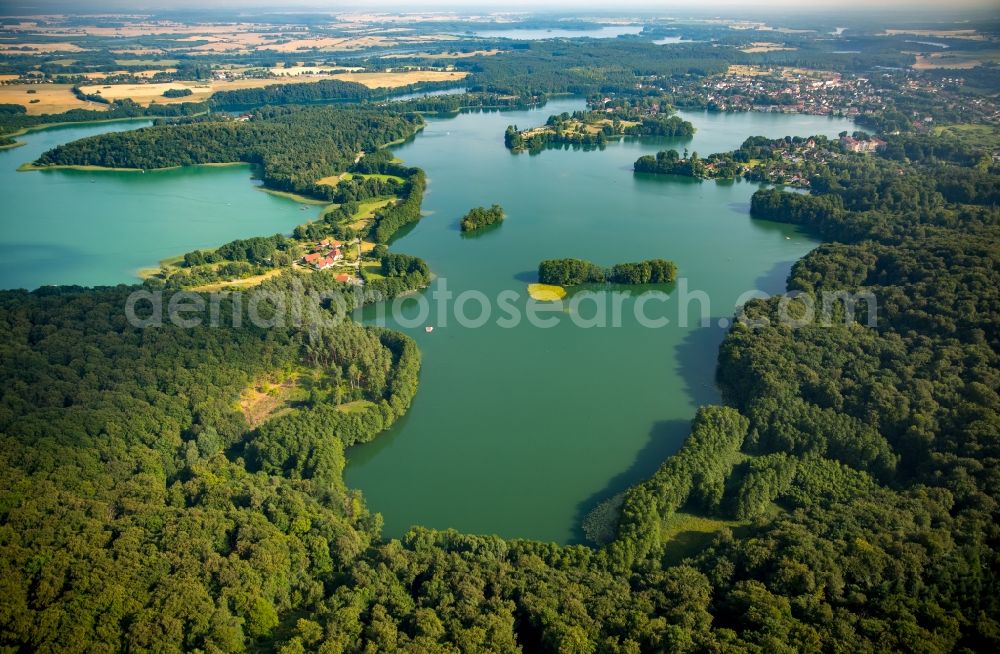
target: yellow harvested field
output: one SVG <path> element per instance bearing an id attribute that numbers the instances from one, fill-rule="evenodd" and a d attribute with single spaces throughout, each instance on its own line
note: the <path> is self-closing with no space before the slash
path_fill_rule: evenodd
<path id="1" fill-rule="evenodd" d="M 350 72 L 364 70 L 360 67 L 340 66 L 334 64 L 325 66 L 311 66 L 299 65 L 288 67 L 273 67 L 268 69 L 271 74 L 279 77 L 286 76 L 316 75 L 327 74 L 338 72 Z"/>
<path id="2" fill-rule="evenodd" d="M 85 94 L 98 94 L 110 100 L 129 98 L 140 104 L 147 105 L 154 100 L 159 103 L 184 102 L 196 101 L 204 99 L 211 95 L 214 91 L 208 83 L 200 83 L 197 87 L 194 83 L 176 82 L 169 82 L 165 83 L 135 84 L 121 84 L 107 85 L 97 84 L 80 87 Z M 190 88 L 194 94 L 179 98 L 169 98 L 163 97 L 164 90 L 173 89 L 182 89 Z"/>
<path id="3" fill-rule="evenodd" d="M 201 35 L 188 37 L 182 40 L 191 42 L 204 41 L 209 42 L 192 47 L 191 51 L 203 51 L 220 52 L 234 50 L 247 51 L 271 44 L 275 41 L 283 38 L 280 34 L 244 33 L 234 33 L 223 36 L 207 36 Z"/>
<path id="4" fill-rule="evenodd" d="M 943 53 L 935 53 L 930 55 L 919 54 L 915 55 L 916 60 L 912 67 L 913 69 L 918 70 L 947 69 L 956 69 L 965 70 L 974 68 L 982 64 L 982 60 L 964 58 L 959 55 L 948 56 Z"/>
<path id="5" fill-rule="evenodd" d="M 932 37 L 953 38 L 973 40 L 983 40 L 985 37 L 973 29 L 940 30 L 926 29 L 886 29 L 880 36 L 912 35 L 915 36 Z"/>
<path id="6" fill-rule="evenodd" d="M 308 83 L 330 78 L 329 76 L 315 77 L 303 76 L 287 80 L 265 79 L 252 79 L 172 82 L 144 84 L 90 85 L 81 87 L 85 93 L 99 93 L 104 97 L 110 99 L 130 98 L 140 104 L 148 104 L 154 100 L 158 103 L 198 102 L 206 99 L 216 92 L 229 90 L 249 88 L 258 88 L 281 83 Z M 162 95 L 164 91 L 171 88 L 191 88 L 192 95 L 176 98 L 167 98 Z"/>
<path id="7" fill-rule="evenodd" d="M 27 48 L 36 53 L 80 52 L 85 51 L 85 49 L 72 43 L 67 43 L 55 42 L 53 43 L 22 43 L 0 44 L 0 52 L 11 52 L 21 50 Z"/>
<path id="8" fill-rule="evenodd" d="M 129 73 L 128 71 L 96 72 L 83 73 L 83 76 L 89 80 L 93 80 L 97 81 L 105 79 L 112 76 L 129 74 L 137 77 L 146 78 L 150 78 L 159 73 L 172 73 L 176 72 L 177 68 L 162 68 L 160 69 L 153 69 L 133 72 Z M 72 73 L 72 75 L 77 75 L 80 73 Z"/>
<path id="9" fill-rule="evenodd" d="M 740 50 L 745 53 L 763 53 L 779 51 L 793 51 L 797 48 L 786 47 L 783 43 L 761 42 L 753 42 L 749 47 L 743 48 Z"/>
<path id="10" fill-rule="evenodd" d="M 537 301 L 551 302 L 560 300 L 566 296 L 567 292 L 562 286 L 536 283 L 528 284 L 528 292 L 531 298 Z"/>
<path id="11" fill-rule="evenodd" d="M 283 52 L 295 52 L 301 50 L 348 50 L 373 46 L 386 45 L 387 38 L 379 37 L 346 38 L 342 37 L 313 37 L 288 40 L 282 43 L 271 43 L 261 46 L 261 49 Z"/>
<path id="12" fill-rule="evenodd" d="M 351 72 L 328 75 L 300 75 L 282 78 L 194 81 L 141 84 L 117 84 L 111 85 L 93 84 L 80 87 L 85 94 L 99 94 L 110 100 L 129 98 L 142 105 L 148 105 L 154 100 L 158 103 L 176 103 L 204 101 L 218 91 L 251 88 L 261 88 L 269 85 L 295 83 L 310 83 L 328 79 L 358 82 L 370 88 L 393 88 L 419 82 L 430 82 L 460 80 L 466 76 L 466 72 L 436 71 L 402 71 L 398 72 L 375 72 L 371 73 Z M 67 95 L 71 101 L 67 108 L 81 107 L 85 104 L 76 99 L 69 90 L 70 85 L 37 85 L 32 88 L 65 87 L 63 95 Z M 192 95 L 176 98 L 163 97 L 164 90 L 190 88 Z M 15 100 L 23 104 L 27 101 Z"/>
<path id="13" fill-rule="evenodd" d="M 468 72 L 446 71 L 407 71 L 403 72 L 371 72 L 341 73 L 330 77 L 344 81 L 352 81 L 360 83 L 370 88 L 394 88 L 420 82 L 435 82 L 460 80 L 467 76 Z"/>
<path id="14" fill-rule="evenodd" d="M 165 54 L 164 50 L 157 48 L 145 48 L 137 47 L 135 48 L 130 48 L 112 49 L 110 52 L 117 55 L 155 55 Z"/>
<path id="15" fill-rule="evenodd" d="M 7 104 L 20 104 L 26 107 L 28 115 L 37 115 L 55 113 L 60 113 L 73 109 L 80 108 L 98 110 L 105 110 L 109 107 L 103 103 L 84 102 L 75 97 L 71 91 L 72 85 L 68 84 L 8 84 L 0 86 L 0 103 Z M 37 99 L 37 103 L 30 102 Z"/>

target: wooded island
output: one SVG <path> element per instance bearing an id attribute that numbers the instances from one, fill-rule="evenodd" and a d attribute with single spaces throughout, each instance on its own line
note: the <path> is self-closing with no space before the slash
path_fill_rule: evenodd
<path id="1" fill-rule="evenodd" d="M 631 263 L 621 263 L 605 268 L 585 260 L 572 258 L 544 260 L 539 265 L 538 274 L 540 283 L 563 286 L 572 286 L 587 283 L 605 283 L 638 285 L 645 284 L 661 284 L 673 282 L 676 277 L 677 267 L 673 262 L 661 259 L 654 259 Z"/>
<path id="2" fill-rule="evenodd" d="M 498 224 L 504 220 L 505 216 L 502 208 L 498 204 L 493 204 L 490 208 L 476 207 L 470 210 L 461 220 L 461 228 L 462 232 L 469 232 L 481 229 L 493 225 Z"/>

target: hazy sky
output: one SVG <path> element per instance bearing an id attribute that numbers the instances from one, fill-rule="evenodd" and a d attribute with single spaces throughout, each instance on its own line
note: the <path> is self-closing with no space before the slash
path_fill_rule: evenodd
<path id="1" fill-rule="evenodd" d="M 88 11 L 98 8 L 131 9 L 149 8 L 166 9 L 255 9 L 293 10 L 310 9 L 328 11 L 352 11 L 368 9 L 386 10 L 390 9 L 416 12 L 440 9 L 479 11 L 515 10 L 522 11 L 536 11 L 548 9 L 571 9 L 580 13 L 593 12 L 610 13 L 638 9 L 669 15 L 679 10 L 709 13 L 716 10 L 742 14 L 778 10 L 800 13 L 818 9 L 875 10 L 936 10 L 942 13 L 959 9 L 995 10 L 1000 19 L 1000 0 L 857 0 L 620 0 L 612 3 L 602 0 L 350 0 L 343 1 L 299 0 L 286 1 L 275 0 L 102 0 L 0 0 L 0 13 L 27 13 L 54 9 Z"/>

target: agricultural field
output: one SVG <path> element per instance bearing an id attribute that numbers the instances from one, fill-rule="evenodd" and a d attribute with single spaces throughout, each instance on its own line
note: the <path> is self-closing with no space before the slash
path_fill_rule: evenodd
<path id="1" fill-rule="evenodd" d="M 915 54 L 916 60 L 912 67 L 915 70 L 931 70 L 944 69 L 967 70 L 980 66 L 986 63 L 996 63 L 1000 58 L 1000 51 L 983 51 L 971 52 L 947 51 L 924 54 Z"/>
<path id="2" fill-rule="evenodd" d="M 0 104 L 19 104 L 26 107 L 28 114 L 35 115 L 58 113 L 81 108 L 95 110 L 106 110 L 108 106 L 100 103 L 80 101 L 71 91 L 72 84 L 2 84 L 0 88 Z"/>
<path id="3" fill-rule="evenodd" d="M 349 72 L 330 75 L 299 75 L 288 78 L 249 78 L 233 80 L 180 81 L 156 83 L 116 84 L 109 85 L 97 83 L 80 86 L 85 94 L 98 94 L 109 100 L 130 99 L 141 105 L 148 105 L 154 101 L 161 104 L 205 101 L 217 92 L 237 89 L 260 88 L 279 83 L 310 83 L 328 79 L 358 82 L 370 88 L 396 88 L 419 82 L 435 82 L 459 80 L 465 77 L 468 73 L 452 71 L 413 71 L 394 72 Z M 80 108 L 102 110 L 107 109 L 107 105 L 79 100 L 71 91 L 72 84 L 0 84 L 0 103 L 24 104 L 30 114 L 57 113 Z M 175 98 L 163 97 L 164 90 L 189 88 L 193 94 Z"/>

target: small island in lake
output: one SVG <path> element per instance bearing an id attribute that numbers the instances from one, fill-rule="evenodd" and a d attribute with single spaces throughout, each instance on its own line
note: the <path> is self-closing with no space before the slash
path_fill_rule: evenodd
<path id="1" fill-rule="evenodd" d="M 480 207 L 476 207 L 470 210 L 461 220 L 461 232 L 469 232 L 485 228 L 491 225 L 498 224 L 504 220 L 505 216 L 501 206 L 494 204 L 490 208 Z"/>
<path id="2" fill-rule="evenodd" d="M 504 139 L 505 146 L 514 152 L 528 151 L 537 152 L 549 145 L 604 146 L 609 140 L 627 137 L 655 137 L 692 138 L 696 128 L 689 122 L 674 114 L 675 110 L 667 101 L 655 98 L 621 99 L 601 98 L 588 101 L 589 110 L 550 116 L 545 125 L 520 131 L 515 125 L 507 126 Z"/>
<path id="3" fill-rule="evenodd" d="M 684 176 L 701 178 L 705 176 L 705 165 L 696 152 L 687 157 L 686 151 L 684 158 L 677 150 L 672 149 L 658 152 L 655 157 L 651 155 L 644 155 L 637 160 L 634 165 L 634 172 Z"/>
<path id="4" fill-rule="evenodd" d="M 607 269 L 589 261 L 573 258 L 544 260 L 539 264 L 538 275 L 540 284 L 563 286 L 570 286 L 588 283 L 608 283 L 637 285 L 670 283 L 676 279 L 677 268 L 674 262 L 661 259 L 654 259 L 631 263 L 618 263 Z"/>

